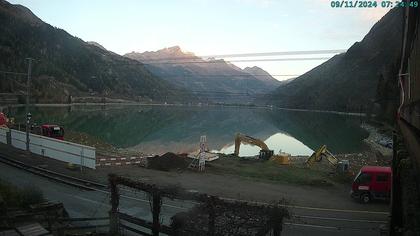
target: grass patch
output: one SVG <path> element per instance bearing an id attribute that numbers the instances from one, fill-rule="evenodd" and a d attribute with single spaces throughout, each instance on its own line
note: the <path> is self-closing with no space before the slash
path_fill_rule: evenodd
<path id="1" fill-rule="evenodd" d="M 66 130 L 65 137 L 63 138 L 67 141 L 89 146 L 95 147 L 97 153 L 106 155 L 107 156 L 135 156 L 139 154 L 138 152 L 125 149 L 121 149 L 117 148 L 111 144 L 106 142 L 103 140 L 97 137 L 82 132 L 78 132 L 70 130 Z"/>
<path id="2" fill-rule="evenodd" d="M 235 157 L 223 156 L 218 159 L 218 160 L 211 163 L 207 171 L 219 174 L 230 174 L 257 180 L 265 180 L 292 184 L 325 187 L 334 185 L 333 184 L 326 171 L 316 170 L 307 168 L 302 164 L 282 165 L 278 165 L 270 161 L 248 160 Z"/>
<path id="3" fill-rule="evenodd" d="M 27 208 L 31 205 L 41 203 L 45 201 L 41 190 L 35 186 L 31 186 L 23 188 L 18 188 L 4 181 L 0 180 L 0 202 L 1 208 Z"/>
<path id="4" fill-rule="evenodd" d="M 64 138 L 66 141 L 78 143 L 83 145 L 92 146 L 96 148 L 97 149 L 107 151 L 116 152 L 116 148 L 100 139 L 94 136 L 81 132 L 75 132 L 70 130 L 66 130 L 65 136 Z"/>

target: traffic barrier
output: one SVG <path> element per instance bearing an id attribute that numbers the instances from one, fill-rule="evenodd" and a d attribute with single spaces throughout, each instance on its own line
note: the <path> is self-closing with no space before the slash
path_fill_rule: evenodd
<path id="1" fill-rule="evenodd" d="M 6 128 L 0 128 L 0 142 L 3 143 L 7 144 L 7 133 L 8 129 Z"/>
<path id="2" fill-rule="evenodd" d="M 137 157 L 98 157 L 96 162 L 96 166 L 98 167 L 103 166 L 114 166 L 133 165 L 138 165 L 143 167 L 147 167 L 147 158 L 150 156 L 139 156 Z"/>
<path id="3" fill-rule="evenodd" d="M 96 148 L 79 144 L 56 139 L 29 133 L 29 148 L 30 152 L 47 157 L 58 160 L 79 165 L 90 168 L 95 169 L 96 167 Z M 26 133 L 18 130 L 4 128 L 0 128 L 0 142 L 7 144 L 7 139 L 3 139 L 3 134 L 10 131 L 11 141 L 11 145 L 19 149 L 26 150 Z"/>

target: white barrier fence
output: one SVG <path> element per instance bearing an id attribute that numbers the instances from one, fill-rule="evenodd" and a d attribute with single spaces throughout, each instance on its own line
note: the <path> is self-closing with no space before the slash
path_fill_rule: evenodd
<path id="1" fill-rule="evenodd" d="M 4 128 L 0 128 L 0 142 L 3 143 L 7 144 L 7 133 L 8 129 Z"/>
<path id="2" fill-rule="evenodd" d="M 33 153 L 51 158 L 58 160 L 75 164 L 90 168 L 95 169 L 96 165 L 96 149 L 92 147 L 70 142 L 64 141 L 43 136 L 34 134 L 30 134 L 30 141 L 29 150 Z M 16 130 L 10 129 L 11 134 L 11 145 L 17 148 L 24 150 L 26 149 L 26 133 Z M 7 144 L 7 132 L 10 130 L 5 128 L 0 128 L 0 142 Z"/>

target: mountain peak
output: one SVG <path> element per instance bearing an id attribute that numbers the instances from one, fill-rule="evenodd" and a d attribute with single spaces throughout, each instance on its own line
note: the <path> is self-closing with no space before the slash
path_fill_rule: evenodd
<path id="1" fill-rule="evenodd" d="M 113 53 L 107 53 L 98 47 L 90 45 L 81 39 L 68 34 L 65 30 L 54 27 L 44 22 L 37 17 L 27 8 L 19 5 L 13 5 L 3 0 L 0 0 L 0 40 L 1 44 L 0 57 L 0 68 L 7 70 L 24 71 L 26 67 L 23 56 L 37 58 L 37 70 L 34 74 L 33 93 L 35 99 L 40 102 L 67 102 L 69 94 L 76 95 L 93 92 L 106 96 L 110 95 L 121 98 L 138 100 L 140 96 L 146 99 L 168 99 L 167 95 L 171 96 L 176 94 L 174 100 L 183 95 L 176 92 L 171 84 L 156 77 L 143 65 Z M 0 92 L 18 92 L 21 87 L 5 86 L 0 86 Z M 130 64 L 130 66 L 120 66 L 123 64 Z M 163 97 L 157 94 L 166 94 Z"/>
<path id="2" fill-rule="evenodd" d="M 261 68 L 257 66 L 251 66 L 253 67 L 248 67 L 244 68 L 244 71 L 251 72 L 251 71 L 254 72 L 264 72 L 268 74 L 266 71 Z"/>
<path id="3" fill-rule="evenodd" d="M 87 41 L 86 43 L 90 45 L 96 46 L 97 47 L 103 50 L 107 51 L 107 49 L 105 47 L 98 43 L 94 41 Z"/>
<path id="4" fill-rule="evenodd" d="M 278 85 L 280 82 L 271 76 L 268 72 L 257 66 L 252 66 L 254 67 L 247 67 L 243 69 L 243 71 L 252 75 L 256 78 L 261 81 L 268 82 L 273 84 Z"/>
<path id="5" fill-rule="evenodd" d="M 233 64 L 223 59 L 210 58 L 205 60 L 194 55 L 193 53 L 184 52 L 178 45 L 173 47 L 165 48 L 154 52 L 134 53 L 129 53 L 124 56 L 145 63 L 146 67 L 151 70 L 154 74 L 175 85 L 190 90 L 217 91 L 223 93 L 243 93 L 247 92 L 256 93 L 265 93 L 276 88 L 280 83 L 259 67 L 250 68 L 251 72 L 245 71 Z M 243 98 L 219 96 L 215 96 L 207 94 L 200 95 L 211 101 L 224 102 L 251 102 L 252 98 Z M 251 73 L 254 69 L 256 73 Z"/>
<path id="6" fill-rule="evenodd" d="M 173 47 L 169 47 L 159 50 L 160 51 L 164 51 L 174 53 L 182 53 L 182 51 L 180 47 L 181 46 L 171 46 Z"/>
<path id="7" fill-rule="evenodd" d="M 38 26 L 40 25 L 44 22 L 34 14 L 33 15 L 32 11 L 25 7 L 21 5 L 17 4 L 12 4 L 4 0 L 0 0 L 0 12 L 2 12 L 5 14 L 11 15 L 16 18 L 18 18 L 29 24 L 33 26 Z"/>
<path id="8" fill-rule="evenodd" d="M 171 46 L 173 47 L 168 47 L 157 51 L 154 53 L 158 54 L 170 56 L 175 57 L 181 57 L 190 56 L 194 56 L 194 54 L 192 53 L 183 51 L 180 46 Z"/>
<path id="9" fill-rule="evenodd" d="M 253 66 L 251 67 L 247 67 L 243 70 L 263 70 L 259 67 L 257 66 Z"/>
<path id="10" fill-rule="evenodd" d="M 128 53 L 123 56 L 125 56 L 132 59 L 139 60 L 169 60 L 182 58 L 195 59 L 200 59 L 193 54 L 193 53 L 189 52 L 185 52 L 178 46 L 173 46 L 154 51 L 146 51 L 142 53 L 134 52 Z"/>

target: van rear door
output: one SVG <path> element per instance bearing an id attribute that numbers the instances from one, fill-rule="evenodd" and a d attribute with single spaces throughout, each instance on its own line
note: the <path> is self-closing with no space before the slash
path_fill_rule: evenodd
<path id="1" fill-rule="evenodd" d="M 376 173 L 375 176 L 373 186 L 371 191 L 375 196 L 375 198 L 389 198 L 390 194 L 390 185 L 391 177 L 389 173 L 383 173 L 379 172 L 381 173 Z"/>

